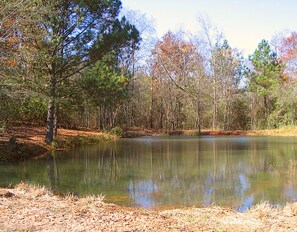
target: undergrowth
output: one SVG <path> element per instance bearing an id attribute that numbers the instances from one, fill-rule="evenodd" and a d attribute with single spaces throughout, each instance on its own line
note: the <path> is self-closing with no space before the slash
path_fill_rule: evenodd
<path id="1" fill-rule="evenodd" d="M 97 144 L 101 142 L 113 140 L 117 138 L 117 136 L 113 135 L 105 134 L 101 136 L 72 136 L 65 139 L 55 139 L 52 144 L 52 148 L 55 149 L 63 149 L 72 148 L 84 145 L 91 144 Z"/>

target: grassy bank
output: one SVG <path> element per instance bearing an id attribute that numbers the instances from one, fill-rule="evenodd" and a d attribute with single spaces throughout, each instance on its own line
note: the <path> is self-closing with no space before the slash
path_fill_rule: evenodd
<path id="1" fill-rule="evenodd" d="M 83 135 L 71 136 L 67 138 L 59 138 L 55 139 L 50 148 L 52 150 L 60 150 L 69 149 L 77 147 L 84 145 L 91 144 L 95 144 L 106 141 L 114 140 L 118 138 L 117 136 L 105 133 L 100 133 L 102 134 L 94 135 Z"/>
<path id="2" fill-rule="evenodd" d="M 252 131 L 248 131 L 247 135 L 249 135 L 254 136 L 252 135 L 261 136 L 297 136 L 297 126 L 289 126 L 287 127 L 283 127 L 279 129 L 262 130 Z"/>
<path id="3" fill-rule="evenodd" d="M 296 231 L 297 211 L 297 203 L 289 204 L 282 208 L 275 208 L 266 203 L 257 205 L 244 213 L 235 212 L 235 211 L 214 206 L 201 208 L 189 208 L 169 210 L 150 210 L 122 207 L 111 204 L 104 203 L 102 196 L 96 197 L 92 196 L 80 198 L 71 196 L 61 197 L 55 196 L 51 192 L 44 188 L 23 184 L 21 184 L 12 189 L 0 189 L 0 219 L 1 231 L 77 231 Z"/>
<path id="4" fill-rule="evenodd" d="M 126 134 L 127 137 L 151 136 L 169 136 L 190 135 L 190 136 L 207 135 L 217 136 L 224 135 L 232 135 L 255 136 L 297 136 L 297 126 L 294 126 L 290 127 L 284 127 L 279 129 L 263 130 L 245 130 L 247 131 L 241 130 L 226 131 L 220 130 L 202 130 L 199 134 L 199 130 L 170 130 L 172 131 L 164 130 L 153 129 L 139 128 L 132 128 L 127 131 Z"/>

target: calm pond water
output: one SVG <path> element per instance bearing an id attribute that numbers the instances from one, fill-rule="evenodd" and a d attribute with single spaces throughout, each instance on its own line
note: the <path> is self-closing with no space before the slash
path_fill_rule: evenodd
<path id="1" fill-rule="evenodd" d="M 146 208 L 196 206 L 213 204 L 232 207 L 240 211 L 244 211 L 254 204 L 267 200 L 273 204 L 283 204 L 287 202 L 297 201 L 297 138 L 287 137 L 261 137 L 227 136 L 218 137 L 206 136 L 204 137 L 144 137 L 133 139 L 125 139 L 118 141 L 84 147 L 66 152 L 54 152 L 41 159 L 33 160 L 28 160 L 18 166 L 0 166 L 0 186 L 13 185 L 21 181 L 48 186 L 56 192 L 70 192 L 77 195 L 94 194 L 101 194 L 106 195 L 106 201 L 122 205 Z"/>

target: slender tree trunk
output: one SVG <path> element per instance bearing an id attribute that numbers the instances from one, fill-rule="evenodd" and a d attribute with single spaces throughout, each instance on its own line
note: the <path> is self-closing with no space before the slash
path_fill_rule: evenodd
<path id="1" fill-rule="evenodd" d="M 214 82 L 213 97 L 213 117 L 212 128 L 213 130 L 217 129 L 217 84 L 216 77 L 214 77 L 214 81 L 213 84 Z"/>
<path id="2" fill-rule="evenodd" d="M 133 44 L 132 51 L 132 76 L 131 83 L 132 81 L 131 95 L 131 99 L 134 99 L 135 92 L 134 94 L 135 86 L 135 48 Z M 134 127 L 135 125 L 135 110 L 136 106 L 133 100 L 129 102 L 131 102 L 131 110 L 130 119 L 130 123 L 129 127 Z"/>
<path id="3" fill-rule="evenodd" d="M 264 110 L 265 124 L 265 128 L 269 127 L 268 126 L 269 109 L 267 96 L 265 94 L 264 97 Z"/>
<path id="4" fill-rule="evenodd" d="M 157 124 L 159 129 L 163 129 L 164 126 L 163 125 L 164 111 L 162 107 L 160 105 L 159 108 L 159 120 L 158 124 Z"/>
<path id="5" fill-rule="evenodd" d="M 103 124 L 102 113 L 102 109 L 100 105 L 98 108 L 97 106 L 98 116 L 98 121 L 97 119 L 98 123 L 98 126 L 99 130 L 103 130 Z"/>
<path id="6" fill-rule="evenodd" d="M 56 84 L 54 78 L 52 81 L 51 79 L 50 90 L 50 98 L 48 104 L 47 122 L 47 126 L 46 133 L 45 141 L 47 144 L 51 144 L 53 142 L 54 136 L 54 124 L 55 110 L 56 92 Z"/>
<path id="7" fill-rule="evenodd" d="M 201 134 L 201 122 L 200 107 L 200 98 L 197 102 L 197 108 L 196 123 L 196 128 L 198 128 L 198 133 Z"/>
<path id="8" fill-rule="evenodd" d="M 225 103 L 223 117 L 223 130 L 226 131 L 227 129 L 227 103 Z"/>
<path id="9" fill-rule="evenodd" d="M 151 94 L 150 109 L 150 128 L 153 128 L 154 126 L 153 119 L 154 115 L 153 117 L 154 113 L 154 81 L 152 76 L 151 81 Z"/>
<path id="10" fill-rule="evenodd" d="M 55 138 L 57 137 L 58 125 L 59 109 L 59 103 L 60 102 L 56 101 L 55 109 L 54 118 L 54 133 L 53 137 Z"/>
<path id="11" fill-rule="evenodd" d="M 252 96 L 251 106 L 250 111 L 251 109 L 251 124 L 252 130 L 254 130 L 258 129 L 257 122 L 258 121 L 257 114 L 257 109 L 256 111 L 257 107 L 256 102 L 258 101 L 257 97 L 254 93 Z"/>

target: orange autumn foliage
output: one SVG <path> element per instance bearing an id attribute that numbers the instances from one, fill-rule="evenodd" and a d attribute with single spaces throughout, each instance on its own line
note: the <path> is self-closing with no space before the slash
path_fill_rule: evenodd
<path id="1" fill-rule="evenodd" d="M 11 59 L 6 61 L 7 66 L 12 68 L 15 67 L 16 67 L 17 63 L 15 59 Z"/>

